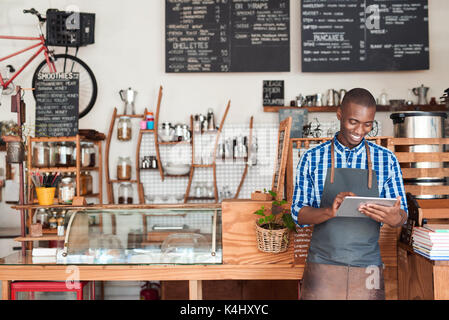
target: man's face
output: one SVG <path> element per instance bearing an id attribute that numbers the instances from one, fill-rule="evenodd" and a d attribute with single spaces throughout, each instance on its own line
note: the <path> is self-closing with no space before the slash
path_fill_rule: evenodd
<path id="1" fill-rule="evenodd" d="M 340 131 L 338 137 L 339 141 L 344 145 L 352 149 L 360 143 L 361 141 L 372 129 L 375 116 L 375 107 L 367 107 L 352 103 L 350 103 L 343 108 L 339 107 L 337 111 L 337 117 L 340 122 Z"/>

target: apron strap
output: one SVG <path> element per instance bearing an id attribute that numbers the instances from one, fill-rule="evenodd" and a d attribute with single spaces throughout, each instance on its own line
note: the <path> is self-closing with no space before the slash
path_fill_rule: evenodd
<path id="1" fill-rule="evenodd" d="M 368 143 L 365 139 L 365 146 L 367 154 L 368 170 L 368 188 L 371 189 L 372 187 L 372 165 Z M 333 184 L 334 180 L 335 163 L 334 156 L 334 143 L 332 140 L 331 147 L 331 172 L 330 183 Z"/>

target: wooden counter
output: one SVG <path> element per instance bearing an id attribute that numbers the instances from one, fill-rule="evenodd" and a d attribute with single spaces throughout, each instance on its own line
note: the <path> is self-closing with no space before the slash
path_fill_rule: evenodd
<path id="1" fill-rule="evenodd" d="M 399 299 L 404 300 L 449 300 L 449 260 L 441 261 L 431 260 L 413 251 L 411 247 L 399 242 L 398 249 L 398 263 Z"/>
<path id="2" fill-rule="evenodd" d="M 292 280 L 296 281 L 302 279 L 304 264 L 294 264 L 293 246 L 291 242 L 286 252 L 278 254 L 260 252 L 257 248 L 254 223 L 257 216 L 252 213 L 264 205 L 269 206 L 271 202 L 244 200 L 228 200 L 222 202 L 222 233 L 223 265 L 156 265 L 144 264 L 100 265 L 79 265 L 33 264 L 30 255 L 22 256 L 18 253 L 4 259 L 0 259 L 0 279 L 3 284 L 3 298 L 7 299 L 9 295 L 9 283 L 14 280 L 57 281 L 63 281 L 74 278 L 81 280 L 114 281 L 185 280 L 189 281 L 189 299 L 202 299 L 202 280 Z M 381 228 L 380 244 L 382 257 L 386 267 L 384 272 L 386 293 L 387 299 L 397 299 L 397 230 L 385 226 Z"/>

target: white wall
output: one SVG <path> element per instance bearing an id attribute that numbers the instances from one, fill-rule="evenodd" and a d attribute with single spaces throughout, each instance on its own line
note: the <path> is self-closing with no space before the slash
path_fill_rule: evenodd
<path id="1" fill-rule="evenodd" d="M 203 113 L 211 106 L 220 120 L 228 99 L 232 100 L 228 123 L 247 123 L 251 115 L 255 116 L 256 123 L 276 122 L 278 113 L 262 113 L 262 80 L 285 79 L 285 97 L 287 102 L 299 94 L 323 93 L 330 88 L 367 87 L 377 98 L 384 88 L 391 98 L 406 98 L 408 89 L 423 84 L 430 87 L 429 97 L 440 97 L 449 84 L 448 78 L 449 28 L 447 20 L 449 13 L 449 0 L 429 0 L 430 70 L 422 71 L 392 72 L 314 73 L 300 73 L 300 0 L 291 0 L 291 72 L 280 73 L 178 74 L 165 74 L 164 0 L 131 0 L 127 1 L 111 0 L 1 0 L 0 5 L 0 33 L 12 35 L 36 35 L 36 18 L 22 14 L 22 9 L 33 7 L 42 12 L 49 8 L 63 9 L 75 4 L 81 11 L 96 13 L 96 23 L 95 44 L 81 49 L 79 55 L 94 71 L 99 87 L 97 102 L 93 110 L 79 122 L 80 128 L 91 128 L 107 133 L 113 107 L 122 105 L 117 91 L 130 86 L 138 91 L 137 111 L 141 113 L 146 106 L 154 111 L 159 85 L 163 85 L 164 91 L 160 121 L 187 122 L 190 114 Z M 19 215 L 0 202 L 0 226 L 19 224 Z M 23 48 L 25 43 L 1 40 L 0 57 L 15 49 Z M 392 127 L 387 113 L 379 113 L 376 118 L 382 121 L 383 135 L 392 135 Z M 30 87 L 32 72 L 38 61 L 34 61 L 28 71 L 15 82 L 23 87 Z M 27 123 L 34 123 L 34 101 L 28 92 L 25 97 L 27 105 Z M 9 112 L 9 96 L 0 108 L 0 120 L 16 119 L 16 115 Z M 335 114 L 316 114 L 324 121 L 335 118 Z M 4 156 L 0 160 L 0 167 L 4 166 Z M 17 58 L 15 66 L 24 61 Z"/>

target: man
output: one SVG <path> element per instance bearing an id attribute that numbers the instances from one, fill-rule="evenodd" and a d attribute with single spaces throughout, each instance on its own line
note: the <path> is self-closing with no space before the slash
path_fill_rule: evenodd
<path id="1" fill-rule="evenodd" d="M 378 242 L 381 224 L 386 224 L 392 227 L 401 227 L 407 218 L 407 208 L 401 170 L 395 155 L 387 149 L 365 140 L 365 136 L 372 130 L 376 109 L 376 102 L 368 90 L 357 88 L 348 91 L 337 111 L 337 117 L 340 122 L 340 130 L 333 139 L 309 150 L 301 156 L 297 169 L 297 173 L 291 211 L 294 220 L 300 227 L 315 225 L 304 272 L 300 299 L 385 299 L 382 264 Z M 336 212 L 346 196 L 380 197 L 398 199 L 393 207 L 389 207 L 372 204 L 363 205 L 358 209 L 368 218 L 344 217 L 336 217 Z"/>

